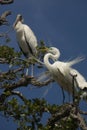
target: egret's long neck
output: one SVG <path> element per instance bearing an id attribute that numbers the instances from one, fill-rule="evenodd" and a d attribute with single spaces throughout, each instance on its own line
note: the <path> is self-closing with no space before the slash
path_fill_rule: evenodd
<path id="1" fill-rule="evenodd" d="M 50 58 L 51 60 L 52 58 L 53 62 L 56 57 L 57 56 L 58 59 L 58 56 L 56 55 L 50 54 L 52 53 L 49 53 L 45 55 L 44 58 L 44 63 L 48 69 L 49 70 L 52 65 L 49 60 Z"/>
<path id="2" fill-rule="evenodd" d="M 52 55 L 53 54 L 52 56 L 51 54 L 51 58 L 54 60 L 56 60 L 60 57 L 60 53 L 59 49 L 53 47 Z"/>
<path id="3" fill-rule="evenodd" d="M 45 55 L 44 58 L 44 63 L 45 65 L 48 69 L 48 71 L 51 65 L 49 61 L 49 57 L 50 58 L 52 57 L 49 55 L 53 55 L 49 53 Z"/>
<path id="4" fill-rule="evenodd" d="M 60 55 L 60 53 L 58 49 L 54 48 L 53 47 L 53 51 L 51 53 L 47 53 L 44 57 L 44 63 L 48 69 L 49 70 L 52 65 L 49 60 L 50 59 L 52 59 L 54 61 L 58 59 Z"/>

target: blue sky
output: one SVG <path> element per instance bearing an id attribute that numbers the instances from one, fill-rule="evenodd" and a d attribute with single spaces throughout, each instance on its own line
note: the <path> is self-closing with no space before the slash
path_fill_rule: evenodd
<path id="1" fill-rule="evenodd" d="M 19 14 L 19 13 L 23 15 L 25 24 L 28 24 L 32 29 L 37 37 L 38 41 L 43 40 L 47 44 L 45 45 L 54 46 L 58 48 L 59 48 L 61 53 L 60 60 L 67 60 L 71 58 L 74 58 L 78 56 L 84 55 L 86 58 L 84 61 L 76 65 L 75 64 L 75 68 L 81 72 L 85 77 L 87 79 L 87 32 L 87 0 L 81 1 L 83 0 L 28 0 L 26 1 L 22 0 L 20 1 L 16 0 L 14 3 L 14 4 L 3 6 L 0 5 L 0 13 L 4 12 L 6 10 L 10 10 L 12 11 L 12 15 L 10 16 L 8 16 L 8 21 L 9 19 L 11 25 L 12 25 L 15 19 L 17 14 Z M 47 86 L 50 88 L 45 98 L 47 99 L 49 103 L 55 103 L 57 104 L 61 102 L 61 101 L 60 97 L 61 93 L 59 86 L 55 83 L 50 86 Z M 31 98 L 32 96 L 34 97 L 38 97 L 40 98 L 43 93 L 47 90 L 46 86 L 45 88 L 39 90 L 39 89 L 32 90 L 28 89 L 27 93 L 25 89 L 23 89 L 25 95 L 26 95 Z M 16 33 L 12 32 L 10 34 L 12 38 L 11 45 L 12 46 L 16 48 L 14 49 L 18 49 L 18 46 L 16 40 L 15 34 Z M 2 125 L 0 125 L 1 129 L 6 130 L 13 129 L 13 125 L 12 126 L 7 123 L 6 126 L 7 126 L 5 129 L 5 125 L 2 123 Z M 0 27 L 0 32 L 2 31 Z M 3 120 L 6 123 L 3 118 L 2 122 Z M 1 123 L 1 118 L 0 121 Z"/>

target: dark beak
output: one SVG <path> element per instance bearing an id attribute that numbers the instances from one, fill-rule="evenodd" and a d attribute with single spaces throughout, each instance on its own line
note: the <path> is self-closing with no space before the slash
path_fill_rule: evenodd
<path id="1" fill-rule="evenodd" d="M 13 28 L 15 28 L 15 27 L 20 20 L 22 23 L 23 17 L 22 19 L 22 15 L 17 15 L 16 19 L 13 25 Z"/>

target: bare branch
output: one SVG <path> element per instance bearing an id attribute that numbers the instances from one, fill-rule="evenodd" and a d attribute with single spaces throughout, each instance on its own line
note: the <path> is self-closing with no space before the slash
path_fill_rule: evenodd
<path id="1" fill-rule="evenodd" d="M 25 99 L 23 95 L 21 95 L 23 94 L 18 91 L 12 91 L 11 93 L 12 95 L 16 95 L 22 99 L 24 102 L 25 100 Z"/>
<path id="2" fill-rule="evenodd" d="M 0 0 L 0 3 L 1 5 L 6 4 L 10 4 L 14 2 L 14 0 Z"/>
<path id="3" fill-rule="evenodd" d="M 33 77 L 27 76 L 25 76 L 18 81 L 18 82 L 11 84 L 9 84 L 5 86 L 6 85 L 4 85 L 0 87 L 6 89 L 4 91 L 0 96 L 0 102 L 1 104 L 4 103 L 7 98 L 8 97 L 12 95 L 14 89 L 21 87 L 25 87 L 29 85 L 30 84 L 35 85 L 33 86 L 39 86 L 40 87 L 45 86 L 54 81 L 51 79 L 48 80 L 44 82 L 41 82 L 37 81 L 37 79 Z M 4 93 L 8 92 L 9 90 L 9 94 L 7 95 Z M 15 93 L 16 95 L 19 93 Z M 39 87 L 37 87 L 37 88 L 38 88 Z M 20 94 L 20 96 L 21 96 L 21 95 Z"/>
<path id="4" fill-rule="evenodd" d="M 87 112 L 83 111 L 80 110 L 80 114 L 87 115 Z"/>
<path id="5" fill-rule="evenodd" d="M 84 117 L 80 117 L 82 116 L 78 113 L 77 118 L 78 116 L 79 123 L 80 121 L 79 126 L 80 126 L 82 130 L 87 130 L 87 126 L 83 118 Z"/>
<path id="6" fill-rule="evenodd" d="M 12 84 L 7 85 L 9 86 L 4 86 L 4 85 L 0 87 L 3 88 L 4 88 L 8 90 L 12 90 L 20 87 L 28 86 L 30 84 L 36 86 L 37 86 L 37 88 L 45 86 L 52 82 L 54 82 L 54 80 L 53 79 L 49 79 L 43 82 L 39 82 L 35 77 L 27 76 L 25 76 L 22 78 L 17 82 Z"/>
<path id="7" fill-rule="evenodd" d="M 77 107 L 76 105 L 72 107 L 72 112 L 71 110 L 70 116 L 78 122 L 78 126 L 83 130 L 87 130 L 87 125 L 84 119 L 81 115 L 79 108 L 78 110 L 78 105 Z"/>
<path id="8" fill-rule="evenodd" d="M 8 63 L 8 61 L 4 58 L 0 58 L 0 64 Z"/>
<path id="9" fill-rule="evenodd" d="M 55 115 L 54 113 L 50 119 L 49 118 L 48 125 L 52 124 L 51 125 L 51 126 L 56 124 L 54 123 L 56 123 L 62 119 L 69 116 L 70 114 L 71 108 L 72 110 L 72 106 L 73 105 L 69 104 L 68 105 L 64 107 L 65 108 L 60 111 L 58 110 L 59 111 L 55 113 Z"/>
<path id="10" fill-rule="evenodd" d="M 3 19 L 7 17 L 9 15 L 11 15 L 11 11 L 6 11 L 1 15 L 1 19 L 2 17 Z"/>
<path id="11" fill-rule="evenodd" d="M 8 22 L 6 18 L 8 15 L 11 15 L 11 11 L 5 11 L 0 17 L 0 26 L 3 25 L 9 24 L 8 23 Z"/>

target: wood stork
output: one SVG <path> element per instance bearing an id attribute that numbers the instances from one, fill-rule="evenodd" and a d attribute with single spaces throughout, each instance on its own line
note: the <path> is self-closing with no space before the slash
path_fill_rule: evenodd
<path id="1" fill-rule="evenodd" d="M 23 24 L 23 19 L 22 15 L 18 14 L 15 21 L 13 25 L 14 29 L 16 32 L 17 41 L 20 48 L 20 49 L 26 58 L 29 58 L 33 56 L 35 57 L 37 53 L 37 49 L 36 48 L 38 44 L 37 41 L 37 39 L 33 32 L 29 26 L 25 24 Z M 26 74 L 27 76 L 28 73 L 28 68 Z"/>
<path id="2" fill-rule="evenodd" d="M 44 63 L 46 67 L 49 71 L 50 74 L 53 78 L 63 89 L 72 94 L 73 93 L 73 89 L 72 76 L 75 76 L 76 74 L 75 80 L 75 84 L 74 82 L 75 88 L 75 93 L 78 90 L 82 89 L 83 90 L 85 88 L 87 88 L 87 83 L 85 79 L 77 70 L 72 68 L 72 64 L 73 65 L 83 60 L 84 59 L 80 57 L 75 59 L 71 61 L 65 62 L 59 61 L 55 61 L 54 63 L 50 63 L 50 58 L 54 61 L 54 60 L 58 60 L 59 56 L 60 56 L 60 52 L 57 48 L 53 47 L 51 47 L 48 52 L 49 53 L 45 54 L 44 59 Z"/>

